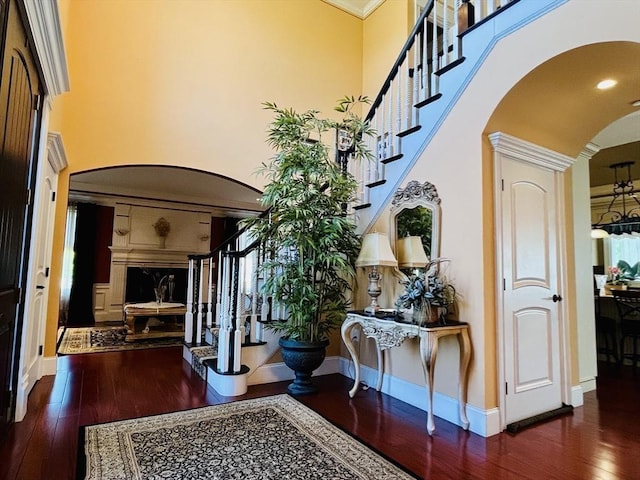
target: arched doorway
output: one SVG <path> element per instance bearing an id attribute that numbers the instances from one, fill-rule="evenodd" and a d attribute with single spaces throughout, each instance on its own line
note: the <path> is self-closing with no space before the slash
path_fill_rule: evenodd
<path id="1" fill-rule="evenodd" d="M 591 268 L 591 240 L 588 234 L 591 221 L 588 202 L 589 178 L 588 171 L 589 143 L 596 134 L 613 121 L 634 111 L 633 101 L 640 81 L 638 69 L 629 64 L 628 59 L 640 55 L 640 44 L 632 42 L 609 42 L 583 46 L 563 53 L 541 64 L 526 75 L 506 94 L 493 113 L 484 132 L 504 132 L 540 146 L 578 160 L 564 175 L 563 183 L 566 188 L 564 216 L 566 220 L 564 232 L 567 240 L 566 245 L 558 245 L 565 250 L 566 262 L 561 267 L 566 270 L 567 285 L 564 294 L 568 316 L 564 328 L 575 331 L 572 348 L 577 351 L 577 365 L 570 367 L 573 386 L 578 378 L 583 391 L 595 388 L 596 366 L 595 327 L 593 312 L 593 280 Z M 607 78 L 617 79 L 618 84 L 607 92 L 596 89 L 597 82 Z M 506 352 L 512 345 L 502 344 L 497 347 L 502 350 L 498 369 L 504 373 Z M 575 359 L 562 358 L 568 364 Z M 499 271 L 495 274 L 502 279 L 503 272 Z M 565 350 L 561 355 L 569 355 Z"/>
<path id="2" fill-rule="evenodd" d="M 169 269 L 176 277 L 176 288 L 186 288 L 187 254 L 208 252 L 231 234 L 237 219 L 254 215 L 261 210 L 258 190 L 234 180 L 207 172 L 179 167 L 148 165 L 129 165 L 75 173 L 70 176 L 67 224 L 61 295 L 61 323 L 65 326 L 83 326 L 121 319 L 123 304 L 127 301 L 141 301 L 141 281 L 136 282 L 136 288 L 127 281 L 139 277 L 135 274 L 140 270 L 155 274 Z M 154 227 L 160 219 L 168 225 L 168 232 L 161 234 Z M 148 300 L 152 300 L 152 289 Z"/>

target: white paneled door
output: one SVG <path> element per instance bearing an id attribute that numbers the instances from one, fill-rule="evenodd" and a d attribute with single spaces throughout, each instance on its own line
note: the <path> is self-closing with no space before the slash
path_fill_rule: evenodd
<path id="1" fill-rule="evenodd" d="M 571 165 L 572 159 L 516 138 L 500 133 L 489 135 L 495 150 L 496 200 L 497 280 L 500 285 L 497 306 L 501 390 L 500 403 L 503 426 L 561 407 L 563 403 L 570 403 L 569 350 L 562 289 L 564 284 L 565 244 L 562 172 Z"/>
<path id="2" fill-rule="evenodd" d="M 504 344 L 505 362 L 506 420 L 508 424 L 561 406 L 560 359 L 558 309 L 558 283 L 555 217 L 556 193 L 554 183 L 554 172 L 506 159 L 502 165 L 502 177 L 504 182 L 503 205 Z"/>

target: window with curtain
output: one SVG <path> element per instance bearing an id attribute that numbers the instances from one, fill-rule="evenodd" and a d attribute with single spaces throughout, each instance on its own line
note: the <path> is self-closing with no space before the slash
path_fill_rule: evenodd
<path id="1" fill-rule="evenodd" d="M 620 259 L 633 266 L 640 261 L 640 234 L 634 233 L 632 234 L 612 235 L 604 239 L 604 252 L 605 272 L 608 267 L 617 265 Z"/>
<path id="2" fill-rule="evenodd" d="M 66 324 L 66 320 L 68 312 L 69 301 L 73 277 L 74 251 L 74 245 L 76 229 L 77 211 L 77 206 L 74 204 L 68 206 L 67 213 L 64 248 L 63 255 L 63 262 L 62 266 L 60 303 L 61 321 Z"/>

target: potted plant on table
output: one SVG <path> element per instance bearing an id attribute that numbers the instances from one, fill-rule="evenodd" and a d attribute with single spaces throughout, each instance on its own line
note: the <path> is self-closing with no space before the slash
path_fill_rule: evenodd
<path id="1" fill-rule="evenodd" d="M 268 216 L 251 218 L 244 221 L 254 239 L 266 246 L 268 254 L 260 269 L 265 275 L 261 291 L 285 312 L 284 318 L 274 319 L 267 327 L 281 334 L 280 344 L 284 362 L 295 371 L 296 379 L 289 387 L 289 393 L 300 395 L 316 391 L 310 380 L 312 372 L 323 362 L 329 334 L 344 320 L 349 302 L 348 294 L 355 271 L 354 263 L 359 251 L 360 241 L 353 220 L 345 215 L 345 205 L 354 199 L 357 186 L 353 176 L 343 171 L 340 165 L 330 158 L 329 149 L 323 142 L 328 135 L 340 130 L 340 142 L 344 145 L 345 137 L 352 139 L 348 148 L 359 159 L 371 157 L 362 139 L 371 132 L 368 125 L 352 112 L 355 105 L 368 102 L 366 97 L 340 99 L 335 109 L 345 114 L 342 122 L 319 118 L 319 112 L 313 110 L 301 113 L 279 107 L 273 103 L 264 103 L 265 108 L 273 112 L 275 117 L 268 131 L 268 142 L 277 152 L 270 162 L 262 165 L 259 172 L 269 180 L 262 195 L 262 205 L 271 209 Z"/>
<path id="2" fill-rule="evenodd" d="M 396 301 L 396 308 L 401 309 L 411 309 L 412 322 L 421 326 L 432 324 L 444 324 L 447 316 L 452 310 L 458 297 L 455 287 L 443 276 L 438 273 L 435 267 L 444 260 L 437 259 L 430 262 L 424 270 L 413 273 L 406 280 L 402 282 L 405 286 L 405 290 Z"/>

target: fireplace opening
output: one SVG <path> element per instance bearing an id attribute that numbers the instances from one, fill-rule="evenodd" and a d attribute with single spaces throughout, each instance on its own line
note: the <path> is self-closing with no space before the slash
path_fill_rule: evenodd
<path id="1" fill-rule="evenodd" d="M 156 296 L 154 290 L 162 279 L 162 285 L 166 285 L 163 301 L 170 302 L 174 302 L 186 304 L 187 290 L 187 268 L 161 268 L 139 267 L 127 267 L 126 274 L 125 303 L 134 303 L 156 301 Z"/>

